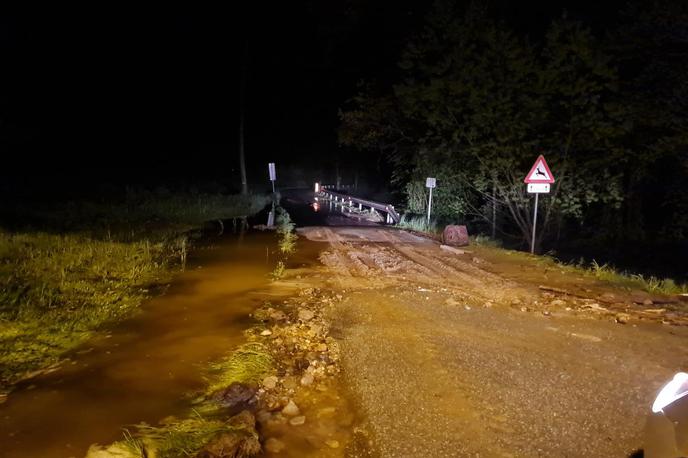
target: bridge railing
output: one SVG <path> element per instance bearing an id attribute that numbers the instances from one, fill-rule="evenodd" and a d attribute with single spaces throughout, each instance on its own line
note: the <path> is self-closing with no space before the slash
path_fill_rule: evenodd
<path id="1" fill-rule="evenodd" d="M 395 210 L 393 205 L 369 200 L 360 198 L 329 190 L 330 189 L 320 187 L 320 197 L 331 200 L 343 206 L 347 206 L 350 208 L 357 206 L 359 211 L 362 211 L 364 207 L 369 208 L 374 211 L 378 211 L 386 215 L 386 223 L 391 224 L 398 224 L 400 220 L 400 216 Z"/>

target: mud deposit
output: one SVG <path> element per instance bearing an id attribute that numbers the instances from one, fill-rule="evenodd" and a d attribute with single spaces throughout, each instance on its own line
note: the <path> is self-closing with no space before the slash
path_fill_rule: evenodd
<path id="1" fill-rule="evenodd" d="M 310 323 L 321 322 L 314 300 L 298 293 L 306 286 L 292 281 L 271 282 L 269 275 L 277 259 L 275 236 L 270 233 L 254 233 L 239 237 L 230 236 L 213 241 L 212 245 L 195 250 L 186 271 L 176 279 L 165 294 L 149 301 L 138 316 L 111 329 L 74 353 L 53 373 L 30 380 L 18 386 L 0 407 L 0 456 L 8 458 L 23 457 L 83 457 L 93 443 L 108 444 L 122 439 L 123 428 L 134 431 L 133 425 L 144 423 L 156 426 L 161 420 L 188 416 L 195 395 L 206 387 L 206 367 L 247 341 L 266 338 L 246 330 L 259 324 L 251 315 L 267 303 L 280 304 L 296 294 L 299 304 L 307 300 L 314 316 Z M 330 456 L 340 456 L 350 443 L 354 417 L 334 378 L 337 368 L 334 361 L 320 359 L 318 355 L 329 354 L 329 346 L 323 351 L 296 348 L 310 329 L 297 315 L 291 318 L 286 305 L 284 319 L 272 326 L 275 336 L 284 334 L 284 348 L 274 345 L 274 351 L 298 355 L 304 359 L 297 374 L 292 368 L 293 359 L 279 366 L 278 381 L 273 389 L 262 387 L 261 392 L 271 402 L 257 411 L 259 428 L 263 430 L 262 439 L 272 438 L 266 449 L 275 450 L 277 442 L 282 443 L 280 456 L 322 456 L 323 450 Z M 279 410 L 288 399 L 296 402 L 305 421 L 297 425 Z M 293 261 L 292 268 L 317 262 L 317 248 L 303 248 Z M 309 387 L 301 384 L 302 372 L 310 367 L 314 381 Z M 314 338 L 320 339 L 315 345 L 326 343 L 327 330 L 322 324 Z"/>

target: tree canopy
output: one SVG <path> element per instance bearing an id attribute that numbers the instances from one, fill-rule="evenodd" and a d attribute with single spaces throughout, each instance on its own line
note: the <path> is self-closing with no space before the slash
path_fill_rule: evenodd
<path id="1" fill-rule="evenodd" d="M 544 153 L 557 179 L 550 194 L 541 200 L 542 224 L 537 243 L 592 223 L 598 236 L 637 238 L 646 236 L 644 220 L 653 213 L 642 207 L 658 179 L 657 167 L 667 167 L 660 191 L 671 202 L 661 226 L 652 229 L 676 237 L 687 238 L 686 199 L 688 192 L 686 120 L 688 29 L 685 6 L 676 3 L 630 6 L 620 14 L 616 27 L 599 37 L 587 25 L 563 16 L 551 22 L 543 38 L 535 42 L 510 30 L 506 24 L 491 17 L 489 10 L 475 3 L 467 8 L 458 8 L 453 1 L 437 1 L 421 33 L 410 40 L 399 60 L 399 77 L 396 84 L 379 87 L 366 83 L 341 113 L 340 143 L 362 149 L 379 151 L 393 166 L 393 184 L 403 193 L 408 211 L 421 212 L 425 204 L 423 183 L 426 176 L 437 176 L 437 215 L 447 220 L 493 225 L 502 236 L 526 240 L 532 228 L 532 201 L 522 180 L 537 156 Z"/>

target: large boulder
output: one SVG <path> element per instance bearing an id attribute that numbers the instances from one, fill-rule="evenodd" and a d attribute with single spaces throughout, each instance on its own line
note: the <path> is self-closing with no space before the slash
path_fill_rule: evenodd
<path id="1" fill-rule="evenodd" d="M 452 246 L 467 246 L 469 243 L 469 239 L 467 230 L 466 226 L 462 225 L 449 225 L 445 227 L 442 235 L 442 239 L 444 244 Z"/>

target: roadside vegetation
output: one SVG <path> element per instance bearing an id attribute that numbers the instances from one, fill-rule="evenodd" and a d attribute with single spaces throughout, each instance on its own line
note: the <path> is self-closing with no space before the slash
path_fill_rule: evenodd
<path id="1" fill-rule="evenodd" d="M 275 362 L 266 348 L 258 342 L 249 342 L 238 347 L 226 358 L 210 366 L 207 376 L 207 387 L 194 402 L 194 406 L 184 418 L 171 418 L 156 426 L 145 424 L 136 425 L 125 430 L 122 440 L 106 447 L 94 446 L 89 451 L 88 457 L 117 456 L 124 458 L 145 458 L 149 457 L 170 458 L 197 456 L 201 450 L 207 450 L 210 454 L 217 446 L 228 454 L 223 456 L 248 457 L 258 454 L 261 449 L 252 414 L 246 412 L 233 416 L 229 413 L 232 408 L 245 402 L 255 394 L 255 388 L 265 377 L 274 372 Z"/>
<path id="2" fill-rule="evenodd" d="M 284 275 L 286 268 L 286 262 L 290 254 L 291 254 L 295 251 L 297 236 L 295 233 L 295 225 L 292 221 L 288 212 L 283 207 L 276 207 L 276 231 L 279 237 L 278 246 L 281 254 L 281 258 L 277 263 L 271 274 L 272 280 L 279 280 Z"/>
<path id="3" fill-rule="evenodd" d="M 588 262 L 581 258 L 575 262 L 562 262 L 552 255 L 536 256 L 526 253 L 503 248 L 500 241 L 481 234 L 471 238 L 472 244 L 490 251 L 498 256 L 505 253 L 512 259 L 518 259 L 522 265 L 531 262 L 539 263 L 545 267 L 573 274 L 578 274 L 601 281 L 610 285 L 628 290 L 639 290 L 654 294 L 675 295 L 688 294 L 688 284 L 681 284 L 670 278 L 661 278 L 650 275 L 646 276 L 618 269 L 609 264 L 600 264 L 594 260 Z"/>
<path id="4" fill-rule="evenodd" d="M 551 21 L 537 38 L 506 22 L 500 9 L 477 2 L 434 1 L 419 32 L 411 35 L 398 57 L 399 74 L 393 81 L 378 81 L 374 74 L 341 109 L 338 135 L 341 145 L 357 150 L 362 158 L 374 155 L 391 169 L 391 190 L 402 197 L 407 211 L 422 215 L 427 209 L 426 177 L 436 177 L 437 185 L 433 192 L 433 216 L 467 224 L 503 239 L 505 243 L 524 246 L 530 241 L 534 222 L 533 196 L 527 193 L 523 180 L 539 153 L 545 156 L 556 179 L 549 194 L 540 196 L 535 247 L 542 254 L 554 247 L 568 257 L 605 258 L 630 269 L 650 267 L 662 276 L 686 276 L 677 253 L 688 244 L 688 141 L 686 97 L 688 2 L 669 0 L 658 2 L 632 1 L 608 18 L 604 32 L 589 22 L 565 14 Z M 652 249 L 657 255 L 637 263 L 643 252 Z"/>
<path id="5" fill-rule="evenodd" d="M 0 229 L 0 388 L 6 387 L 38 370 L 44 370 L 61 359 L 66 352 L 82 343 L 105 324 L 114 322 L 131 315 L 141 302 L 164 286 L 185 264 L 192 229 L 201 227 L 207 221 L 243 217 L 257 212 L 268 203 L 268 198 L 261 196 L 231 196 L 167 192 L 128 191 L 125 198 L 118 202 L 91 202 L 48 204 L 15 203 L 1 208 L 4 229 Z"/>

